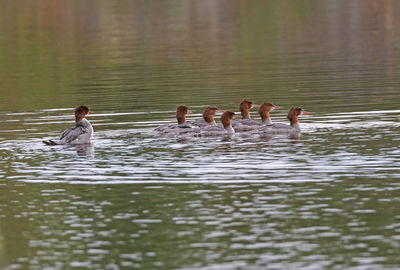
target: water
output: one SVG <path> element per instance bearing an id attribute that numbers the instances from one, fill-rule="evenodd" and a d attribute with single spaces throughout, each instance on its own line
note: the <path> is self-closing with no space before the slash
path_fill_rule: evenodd
<path id="1" fill-rule="evenodd" d="M 398 256 L 400 223 L 399 199 L 400 155 L 398 134 L 400 125 L 399 56 L 399 4 L 395 1 L 292 1 L 283 3 L 262 1 L 98 1 L 60 2 L 3 1 L 0 13 L 0 269 L 397 269 L 400 264 Z M 160 138 L 151 132 L 157 125 L 173 122 L 176 105 L 185 104 L 195 113 L 189 119 L 200 119 L 203 109 L 208 105 L 234 110 L 244 97 L 257 103 L 272 102 L 286 109 L 272 112 L 273 122 L 285 122 L 286 111 L 292 106 L 299 105 L 314 115 L 300 117 L 302 136 L 297 140 L 282 137 L 236 136 L 231 140 L 216 138 L 199 139 Z M 56 138 L 61 131 L 73 124 L 73 106 L 86 103 L 96 113 L 87 117 L 94 124 L 95 134 L 92 144 L 80 147 L 70 146 L 45 147 L 41 140 Z"/>

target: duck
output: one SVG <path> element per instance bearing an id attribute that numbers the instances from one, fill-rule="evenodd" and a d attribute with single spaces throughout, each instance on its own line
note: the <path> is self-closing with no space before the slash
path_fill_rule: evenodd
<path id="1" fill-rule="evenodd" d="M 214 118 L 215 114 L 218 113 L 223 113 L 224 111 L 219 109 L 218 107 L 210 106 L 209 106 L 204 110 L 203 115 L 204 122 L 203 120 L 198 120 L 189 122 L 190 125 L 193 125 L 198 127 L 203 128 L 210 126 L 217 126 L 217 124 Z"/>
<path id="2" fill-rule="evenodd" d="M 217 126 L 211 125 L 202 130 L 201 131 L 199 137 L 224 136 L 232 136 L 236 133 L 232 126 L 232 119 L 237 117 L 234 112 L 230 111 L 225 111 L 221 116 L 220 121 L 221 119 L 222 126 L 216 125 Z"/>
<path id="3" fill-rule="evenodd" d="M 274 123 L 263 126 L 260 130 L 261 133 L 265 135 L 278 134 L 297 135 L 301 133 L 301 129 L 299 123 L 298 116 L 301 115 L 310 115 L 313 113 L 305 111 L 302 108 L 298 107 L 292 107 L 289 111 L 287 115 L 287 119 L 290 121 L 290 125 L 279 123 Z"/>
<path id="4" fill-rule="evenodd" d="M 92 126 L 90 122 L 85 118 L 87 114 L 92 114 L 93 112 L 89 110 L 89 108 L 85 105 L 81 105 L 74 108 L 75 120 L 75 126 L 69 128 L 64 131 L 60 136 L 58 140 L 54 140 L 42 141 L 47 145 L 69 145 L 67 144 L 74 145 L 85 144 L 90 142 L 94 131 Z"/>
<path id="5" fill-rule="evenodd" d="M 271 103 L 266 102 L 259 106 L 259 108 L 258 112 L 261 118 L 261 121 L 248 118 L 241 121 L 235 121 L 233 126 L 236 132 L 246 132 L 258 130 L 260 128 L 264 125 L 268 125 L 273 123 L 270 117 L 270 112 L 276 109 L 281 109 L 284 107 L 277 106 Z"/>
<path id="6" fill-rule="evenodd" d="M 192 113 L 188 108 L 187 106 L 181 105 L 176 108 L 176 114 L 177 124 L 168 124 L 162 125 L 156 128 L 154 131 L 160 134 L 170 135 L 177 136 L 182 135 L 188 133 L 197 133 L 201 130 L 199 128 L 191 125 L 186 121 L 186 115 Z"/>

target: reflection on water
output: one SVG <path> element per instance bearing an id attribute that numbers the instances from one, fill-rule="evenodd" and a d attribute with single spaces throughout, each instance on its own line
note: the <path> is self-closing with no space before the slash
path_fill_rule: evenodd
<path id="1" fill-rule="evenodd" d="M 94 1 L 64 2 L 23 0 L 1 2 L 0 19 L 0 269 L 325 269 L 397 269 L 400 264 L 398 256 L 400 223 L 399 198 L 400 156 L 398 132 L 400 127 L 399 35 L 399 1 L 263 1 Z M 256 103 L 271 102 L 283 107 L 301 106 L 314 114 L 300 119 L 302 134 L 299 138 L 236 135 L 231 138 L 162 138 L 152 132 L 157 125 L 175 122 L 175 106 L 185 104 L 194 112 L 188 120 L 200 119 L 204 108 L 210 105 L 234 111 L 244 97 Z M 87 103 L 96 113 L 87 117 L 93 124 L 95 133 L 91 145 L 46 147 L 41 140 L 53 139 L 74 123 L 73 107 Z M 285 110 L 271 113 L 274 122 L 287 123 Z"/>
<path id="2" fill-rule="evenodd" d="M 94 148 L 92 144 L 84 144 L 82 145 L 77 145 L 73 147 L 76 148 L 76 149 L 78 156 L 87 157 L 93 157 L 94 152 Z"/>
<path id="3" fill-rule="evenodd" d="M 7 249 L 19 258 L 15 265 L 24 268 L 54 267 L 111 268 L 116 265 L 122 268 L 150 269 L 155 268 L 205 269 L 266 268 L 327 268 L 340 269 L 345 265 L 369 269 L 398 264 L 398 215 L 392 215 L 396 210 L 398 199 L 393 200 L 400 187 L 390 180 L 378 187 L 374 182 L 357 178 L 355 184 L 348 181 L 310 183 L 306 185 L 290 183 L 251 184 L 199 185 L 192 184 L 186 185 L 53 185 L 50 189 L 36 185 L 27 188 L 22 185 L 9 187 L 18 203 L 7 202 L 1 199 L 0 210 L 11 204 L 14 209 L 6 211 L 18 222 L 10 229 L 10 223 L 1 223 L 5 239 L 13 240 L 15 244 L 29 247 L 29 254 L 24 250 Z M 25 235 L 17 234 L 22 231 Z"/>

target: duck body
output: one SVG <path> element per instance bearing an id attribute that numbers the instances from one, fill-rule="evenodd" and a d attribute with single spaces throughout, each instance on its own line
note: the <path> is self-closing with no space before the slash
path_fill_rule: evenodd
<path id="1" fill-rule="evenodd" d="M 193 121 L 188 121 L 187 124 L 191 126 L 200 128 L 202 129 L 214 126 L 217 126 L 217 124 L 214 119 L 212 122 L 206 122 L 203 120 L 195 120 Z"/>
<path id="2" fill-rule="evenodd" d="M 162 125 L 153 130 L 159 133 L 168 133 L 176 131 L 182 129 L 189 129 L 194 127 L 188 124 L 189 123 L 186 123 L 182 124 L 168 124 Z"/>
<path id="3" fill-rule="evenodd" d="M 250 119 L 249 109 L 251 106 L 247 104 L 247 106 L 243 105 L 246 100 L 240 104 L 239 108 L 243 117 L 243 120 L 233 122 L 233 126 L 236 132 L 253 132 L 261 128 L 266 125 L 271 125 L 272 121 L 270 117 L 270 112 L 276 109 L 282 109 L 282 107 L 276 106 L 271 103 L 264 103 L 261 105 L 255 105 L 255 106 L 259 107 L 258 113 L 259 113 L 261 117 L 261 121 L 257 120 Z M 252 103 L 250 104 L 254 107 Z"/>
<path id="4" fill-rule="evenodd" d="M 181 105 L 177 107 L 176 112 L 176 118 L 178 123 L 176 124 L 168 124 L 162 125 L 156 128 L 154 131 L 159 134 L 167 136 L 196 136 L 200 131 L 200 129 L 186 121 L 186 115 L 191 113 L 186 106 Z"/>
<path id="5" fill-rule="evenodd" d="M 202 130 L 198 127 L 189 125 L 190 124 L 186 123 L 184 124 L 172 124 L 162 125 L 158 127 L 154 130 L 156 133 L 170 137 L 179 136 L 196 136 Z"/>
<path id="6" fill-rule="evenodd" d="M 93 128 L 91 124 L 85 117 L 87 114 L 92 113 L 87 106 L 82 105 L 75 108 L 75 117 L 76 125 L 67 129 L 61 134 L 59 139 L 55 140 L 43 141 L 46 145 L 66 145 L 68 144 L 73 145 L 86 144 L 90 142 L 94 132 Z"/>
<path id="7" fill-rule="evenodd" d="M 238 132 L 247 132 L 255 130 L 257 130 L 263 126 L 263 122 L 252 119 L 246 118 L 248 119 L 237 120 L 239 121 L 233 121 L 232 125 L 235 131 Z"/>
<path id="8" fill-rule="evenodd" d="M 221 124 L 214 125 L 210 125 L 202 130 L 200 134 L 201 137 L 223 137 L 227 136 L 232 137 L 235 133 L 235 131 L 232 126 L 232 121 L 231 121 L 235 116 L 236 115 L 232 112 L 230 111 L 226 111 L 222 114 L 221 119 Z"/>
<path id="9" fill-rule="evenodd" d="M 299 129 L 286 124 L 280 123 L 274 123 L 269 125 L 264 125 L 261 129 L 260 127 L 260 132 L 263 134 L 300 134 L 301 132 L 301 130 Z"/>
<path id="10" fill-rule="evenodd" d="M 225 111 L 220 110 L 216 107 L 208 106 L 204 111 L 202 117 L 203 115 L 203 120 L 200 120 L 190 121 L 189 124 L 200 128 L 203 129 L 205 129 L 213 126 L 217 126 L 217 124 L 214 118 L 215 114 L 218 113 L 222 113 Z"/>
<path id="11" fill-rule="evenodd" d="M 80 120 L 80 121 L 76 123 L 76 126 L 66 129 L 61 135 L 57 144 L 82 144 L 89 143 L 93 135 L 94 130 L 90 122 L 85 118 L 84 118 Z"/>
<path id="12" fill-rule="evenodd" d="M 306 115 L 311 114 L 298 107 L 292 107 L 289 111 L 287 117 L 287 118 L 290 122 L 290 125 L 279 123 L 275 123 L 263 126 L 260 130 L 260 133 L 264 135 L 272 135 L 276 134 L 289 135 L 298 135 L 301 133 L 301 129 L 299 123 L 298 116 L 303 114 Z"/>

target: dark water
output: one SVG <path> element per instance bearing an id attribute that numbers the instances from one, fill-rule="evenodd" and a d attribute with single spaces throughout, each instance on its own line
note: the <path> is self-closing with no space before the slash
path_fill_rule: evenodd
<path id="1" fill-rule="evenodd" d="M 395 1 L 164 1 L 63 1 L 1 1 L 0 26 L 0 269 L 395 269 L 399 269 L 400 225 L 399 195 L 400 163 L 399 115 L 400 91 L 399 3 Z M 314 114 L 299 119 L 303 131 L 299 141 L 279 136 L 268 140 L 258 136 L 236 136 L 229 141 L 218 138 L 197 139 L 161 138 L 151 132 L 159 124 L 174 122 L 175 106 L 185 103 L 194 113 L 189 119 L 199 119 L 207 104 L 233 110 L 244 97 L 257 103 L 272 102 L 286 108 L 272 113 L 273 122 L 286 122 L 286 111 L 292 106 L 301 106 Z M 55 137 L 73 122 L 72 108 L 80 104 L 88 104 L 95 113 L 87 118 L 94 124 L 95 134 L 92 144 L 80 147 L 45 147 L 41 141 Z"/>

